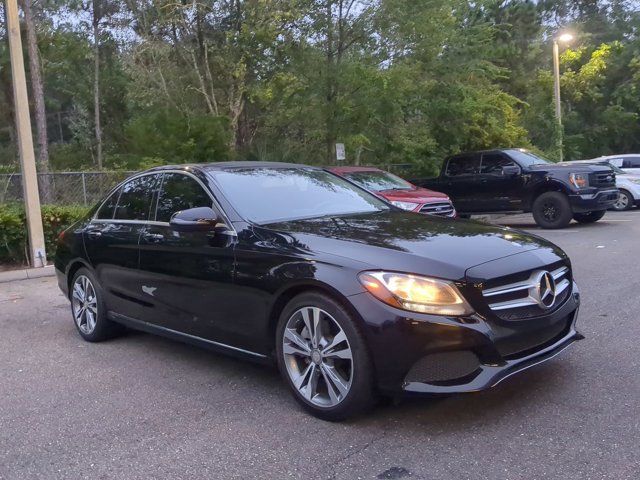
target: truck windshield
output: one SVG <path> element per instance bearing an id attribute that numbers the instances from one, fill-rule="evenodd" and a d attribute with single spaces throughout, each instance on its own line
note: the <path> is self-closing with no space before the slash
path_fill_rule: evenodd
<path id="1" fill-rule="evenodd" d="M 348 179 L 367 190 L 377 192 L 387 190 L 412 190 L 415 188 L 410 183 L 388 172 L 380 171 L 359 171 L 355 172 L 350 172 L 343 175 Z"/>
<path id="2" fill-rule="evenodd" d="M 550 164 L 551 162 L 533 154 L 531 152 L 520 150 L 515 149 L 511 149 L 506 152 L 523 167 L 529 167 L 535 165 L 539 165 Z"/>

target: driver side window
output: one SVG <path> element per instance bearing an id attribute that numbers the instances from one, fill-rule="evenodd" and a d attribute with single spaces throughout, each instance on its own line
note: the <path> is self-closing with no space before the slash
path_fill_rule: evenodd
<path id="1" fill-rule="evenodd" d="M 497 175 L 502 175 L 503 171 L 503 167 L 512 166 L 516 166 L 514 162 L 504 156 L 500 154 L 494 153 L 483 154 L 480 170 L 480 174 Z"/>
<path id="2" fill-rule="evenodd" d="M 158 199 L 156 215 L 156 221 L 161 222 L 169 222 L 172 215 L 179 211 L 200 207 L 212 207 L 212 201 L 210 197 L 196 180 L 187 175 L 176 173 L 166 173 L 164 175 Z"/>

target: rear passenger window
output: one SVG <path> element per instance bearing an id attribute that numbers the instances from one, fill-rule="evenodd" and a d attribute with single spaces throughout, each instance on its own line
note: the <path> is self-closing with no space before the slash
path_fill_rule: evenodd
<path id="1" fill-rule="evenodd" d="M 103 204 L 98 211 L 96 215 L 96 219 L 100 219 L 107 220 L 113 219 L 117 203 L 121 190 L 119 187 L 115 192 L 113 192 Z"/>
<path id="2" fill-rule="evenodd" d="M 121 220 L 135 220 L 144 221 L 148 220 L 150 208 L 157 176 L 155 175 L 146 175 L 141 177 L 135 178 L 124 184 L 117 206 L 114 218 Z"/>
<path id="3" fill-rule="evenodd" d="M 626 168 L 640 168 L 640 156 L 638 157 L 630 157 L 626 159 L 625 158 Z"/>
<path id="4" fill-rule="evenodd" d="M 447 166 L 446 175 L 452 177 L 464 175 L 473 175 L 477 173 L 479 168 L 479 156 L 473 155 L 475 156 L 465 156 L 455 157 L 450 159 Z"/>
<path id="5" fill-rule="evenodd" d="M 179 211 L 200 207 L 212 207 L 212 201 L 210 197 L 196 180 L 187 175 L 175 173 L 166 173 L 164 177 L 157 206 L 156 221 L 163 222 L 169 222 L 172 215 Z"/>

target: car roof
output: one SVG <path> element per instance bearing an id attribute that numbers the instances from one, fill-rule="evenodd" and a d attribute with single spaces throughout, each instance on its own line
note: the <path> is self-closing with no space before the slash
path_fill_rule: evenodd
<path id="1" fill-rule="evenodd" d="M 230 161 L 226 162 L 198 163 L 158 166 L 147 171 L 180 170 L 191 170 L 210 171 L 240 168 L 310 168 L 319 169 L 319 167 L 315 167 L 303 164 L 279 162 L 247 161 Z"/>
<path id="2" fill-rule="evenodd" d="M 366 166 L 330 166 L 325 168 L 332 172 L 340 174 L 341 173 L 363 172 L 374 171 L 384 171 L 376 167 Z"/>
<path id="3" fill-rule="evenodd" d="M 453 158 L 461 156 L 477 154 L 491 153 L 502 152 L 506 152 L 515 150 L 523 152 L 530 152 L 530 150 L 522 148 L 514 147 L 512 148 L 499 148 L 483 150 L 466 151 L 455 154 L 446 158 Z"/>
<path id="4" fill-rule="evenodd" d="M 592 160 L 604 160 L 609 159 L 620 158 L 635 157 L 640 156 L 640 152 L 635 154 L 631 153 L 631 154 L 610 155 L 598 157 Z"/>

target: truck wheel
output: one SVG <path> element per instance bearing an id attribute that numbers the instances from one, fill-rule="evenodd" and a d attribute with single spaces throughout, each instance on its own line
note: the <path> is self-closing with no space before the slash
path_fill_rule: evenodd
<path id="1" fill-rule="evenodd" d="M 612 205 L 611 209 L 617 211 L 622 211 L 629 210 L 633 207 L 634 201 L 633 197 L 628 191 L 624 190 L 619 190 L 619 197 L 617 201 Z"/>
<path id="2" fill-rule="evenodd" d="M 596 211 L 581 213 L 576 213 L 572 216 L 577 222 L 582 223 L 594 223 L 601 219 L 605 214 L 607 210 L 599 210 L 601 211 Z"/>
<path id="3" fill-rule="evenodd" d="M 533 203 L 532 212 L 535 221 L 541 228 L 548 229 L 556 229 L 565 228 L 571 221 L 572 217 L 572 213 L 568 198 L 563 193 L 554 191 L 542 193 Z"/>

